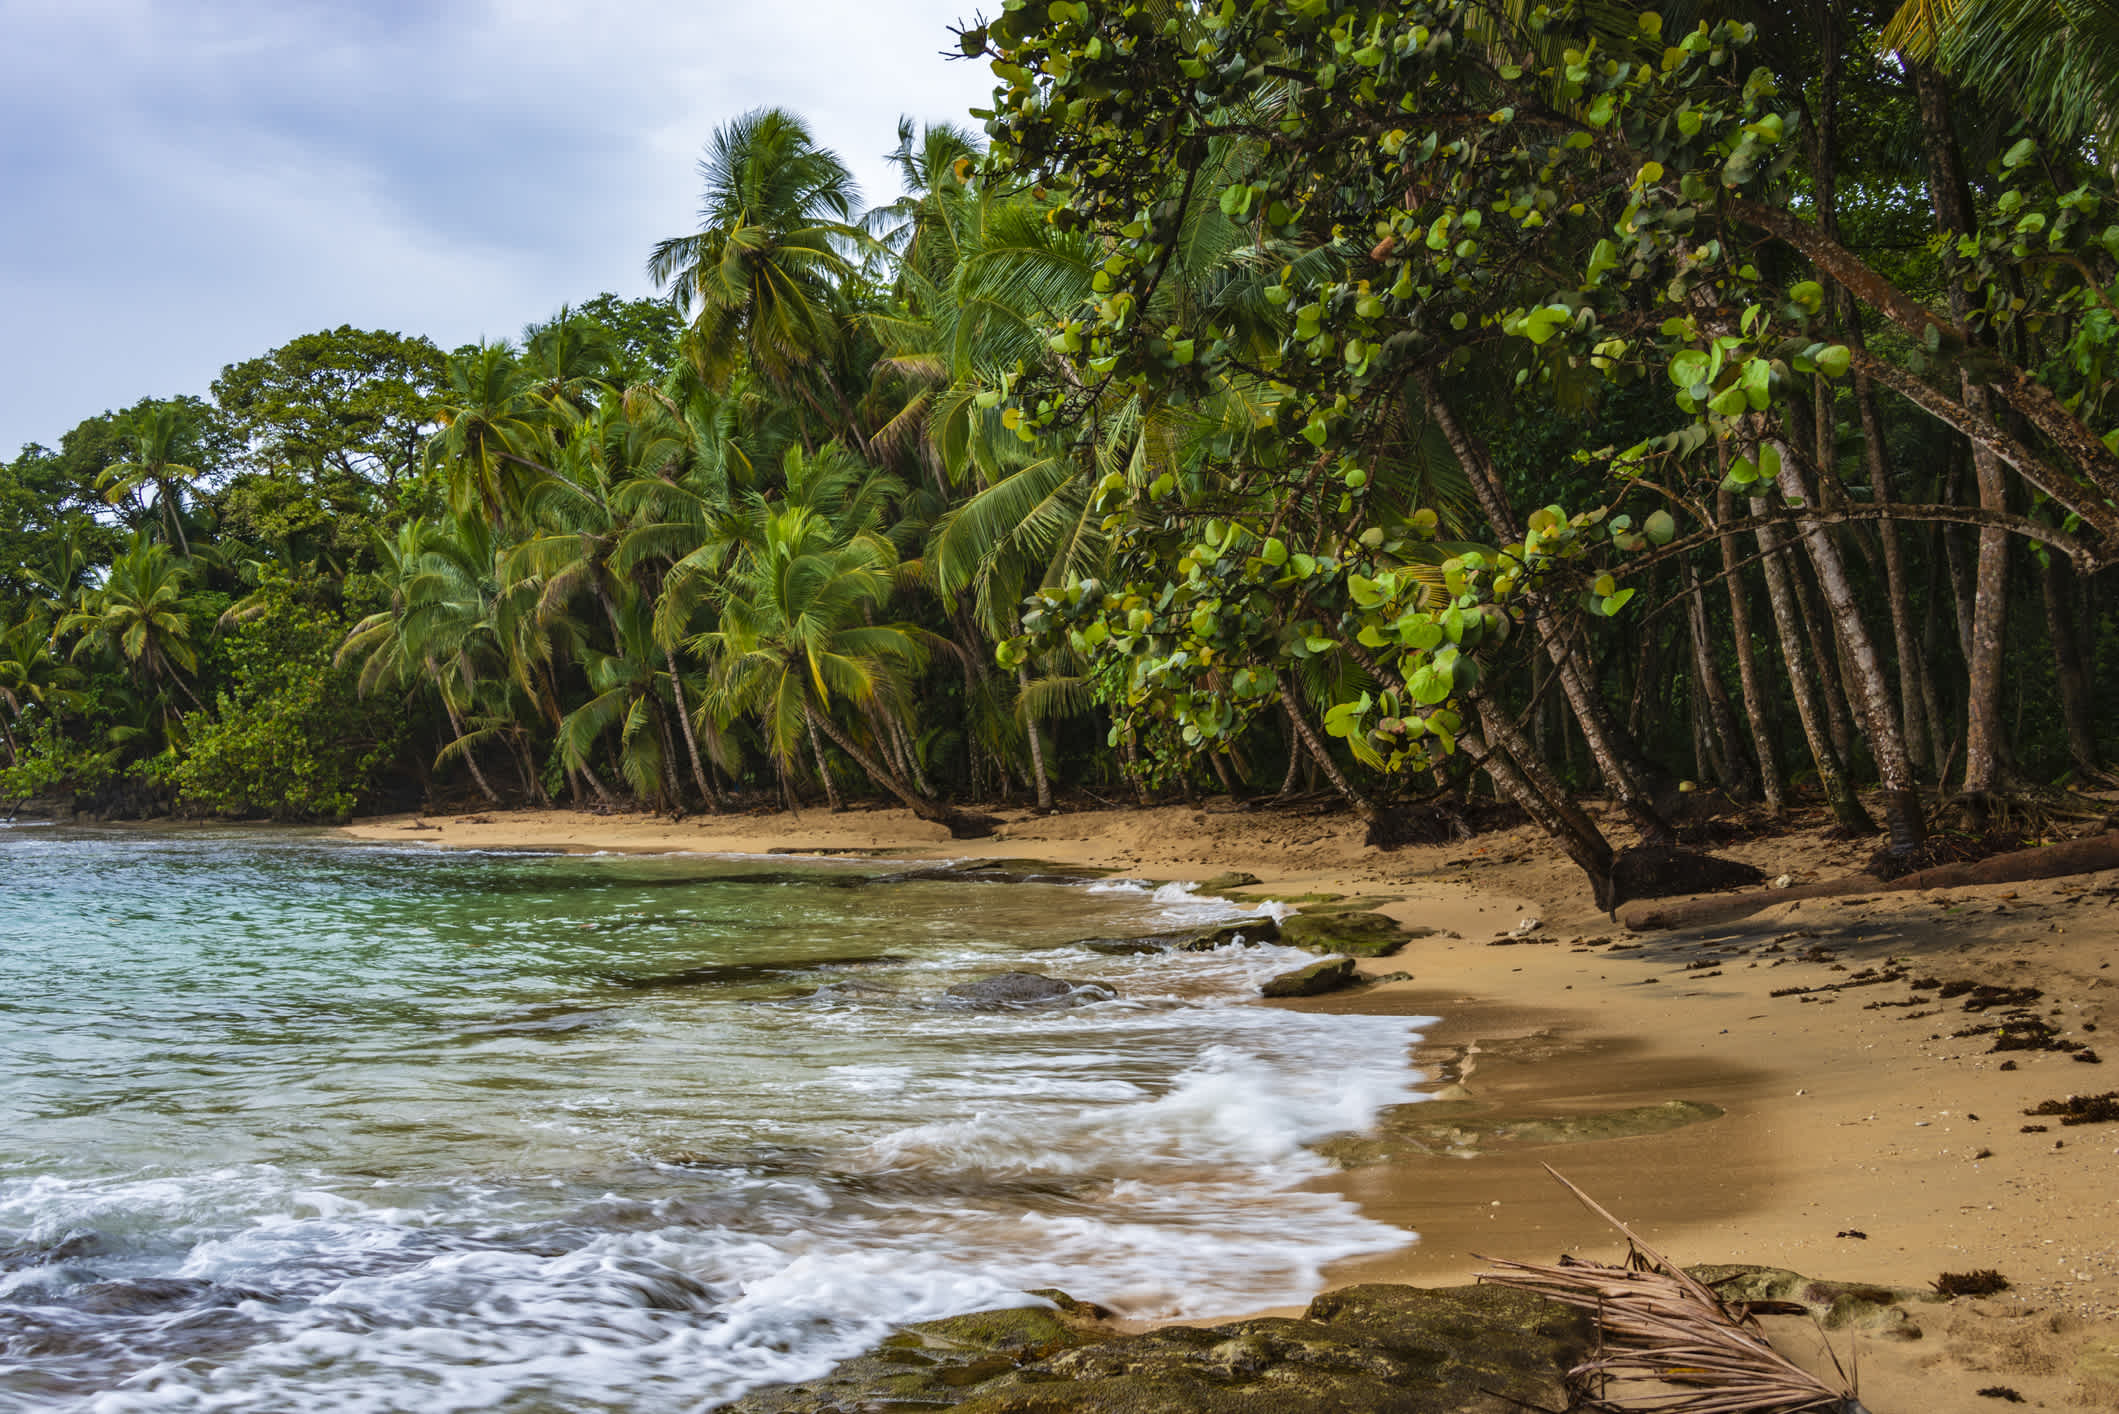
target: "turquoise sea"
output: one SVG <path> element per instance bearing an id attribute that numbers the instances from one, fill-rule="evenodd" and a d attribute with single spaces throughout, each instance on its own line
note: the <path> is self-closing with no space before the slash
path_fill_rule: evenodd
<path id="1" fill-rule="evenodd" d="M 1327 1168 L 1303 1146 L 1415 1095 L 1411 1019 L 1302 1015 L 1253 1005 L 1259 981 L 1309 958 L 1273 946 L 1111 957 L 1072 944 L 1239 914 L 1231 904 L 1136 884 L 854 883 L 892 866 L 709 856 L 567 856 L 366 846 L 286 831 L 147 833 L 0 827 L 0 1411 L 300 1411 L 310 1414 L 705 1410 L 761 1383 L 817 1375 L 901 1322 L 1028 1300 L 1026 1288 L 1057 1287 L 1132 1314 L 1213 1316 L 1307 1298 L 1327 1262 L 1411 1240 L 1307 1184 Z M 1012 968 L 1100 984 L 1047 1007 L 980 1007 L 946 995 L 948 986 Z"/>

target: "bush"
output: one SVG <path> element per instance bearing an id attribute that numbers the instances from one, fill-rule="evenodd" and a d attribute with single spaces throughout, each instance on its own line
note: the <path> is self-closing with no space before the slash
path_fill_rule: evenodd
<path id="1" fill-rule="evenodd" d="M 173 773 L 181 808 L 231 816 L 265 815 L 278 820 L 345 819 L 375 793 L 384 769 L 397 757 L 406 724 L 400 703 L 358 697 L 354 669 L 335 667 L 331 660 L 349 625 L 349 614 L 325 602 L 315 584 L 275 578 L 248 599 L 223 644 L 230 686 L 218 694 L 213 713 L 192 713 L 184 719 L 188 738 Z"/>

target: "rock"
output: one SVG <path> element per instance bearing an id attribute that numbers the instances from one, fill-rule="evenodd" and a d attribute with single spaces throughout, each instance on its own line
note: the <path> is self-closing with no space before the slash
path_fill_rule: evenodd
<path id="1" fill-rule="evenodd" d="M 1391 956 L 1412 939 L 1434 935 L 1431 928 L 1407 928 L 1384 914 L 1367 912 L 1344 912 L 1328 914 L 1301 913 L 1282 921 L 1279 932 L 1281 943 L 1315 952 L 1341 953 L 1357 957 Z"/>
<path id="2" fill-rule="evenodd" d="M 947 988 L 947 996 L 979 1006 L 1049 1006 L 1106 1000 L 1116 995 L 1114 990 L 1102 984 L 1064 980 L 1028 972 L 1010 971 Z"/>
<path id="3" fill-rule="evenodd" d="M 1207 929 L 1194 931 L 1182 946 L 1185 951 L 1210 951 L 1233 944 L 1257 945 L 1282 939 L 1283 930 L 1280 922 L 1267 914 Z"/>
<path id="4" fill-rule="evenodd" d="M 849 1414 L 854 1411 L 956 1407 L 963 1414 L 1455 1414 L 1511 1414 L 1525 1406 L 1561 1407 L 1567 1401 L 1561 1374 L 1590 1349 L 1588 1322 L 1575 1313 L 1526 1294 L 1489 1286 L 1442 1289 L 1374 1285 L 1342 1289 L 1316 1298 L 1302 1319 L 1263 1318 L 1210 1327 L 1167 1326 L 1125 1337 L 1064 1311 L 993 1312 L 914 1326 L 815 1383 L 755 1392 L 732 1405 L 737 1414 Z"/>
<path id="5" fill-rule="evenodd" d="M 1230 871 L 1215 875 L 1200 882 L 1197 886 L 1197 892 L 1214 893 L 1224 890 L 1254 886 L 1261 882 L 1258 876 L 1244 871 Z"/>
<path id="6" fill-rule="evenodd" d="M 1107 955 L 1136 955 L 1164 951 L 1209 951 L 1233 944 L 1257 945 L 1278 940 L 1281 934 L 1280 922 L 1269 916 L 1261 916 L 1214 927 L 1176 930 L 1127 938 L 1096 938 L 1079 940 L 1072 945 Z"/>
<path id="7" fill-rule="evenodd" d="M 1526 937 L 1542 928 L 1542 920 L 1531 917 L 1523 917 L 1510 931 L 1511 935 L 1517 937 Z"/>
<path id="8" fill-rule="evenodd" d="M 828 1376 L 815 1382 L 756 1390 L 726 1407 L 728 1414 L 840 1414 L 853 1410 L 930 1408 L 954 1405 L 1028 1361 L 1039 1360 L 1102 1336 L 1089 1307 L 1055 1292 L 1057 1311 L 1041 1307 L 988 1311 L 910 1326 L 888 1338 L 872 1352 L 842 1363 Z"/>
<path id="9" fill-rule="evenodd" d="M 1091 882 L 1108 876 L 1112 871 L 1093 867 L 1012 858 L 971 860 L 924 867 L 868 878 L 870 884 L 892 884 L 910 882 L 965 882 L 1075 884 Z"/>
<path id="10" fill-rule="evenodd" d="M 1356 972 L 1356 964 L 1352 958 L 1326 959 L 1267 981 L 1261 988 L 1262 995 L 1271 998 L 1288 998 L 1313 996 L 1357 985 L 1360 980 Z"/>

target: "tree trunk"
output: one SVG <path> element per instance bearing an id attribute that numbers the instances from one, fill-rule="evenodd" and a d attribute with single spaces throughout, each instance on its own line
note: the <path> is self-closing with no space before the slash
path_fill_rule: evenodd
<path id="1" fill-rule="evenodd" d="M 2104 775 L 2097 737 L 2090 678 L 2083 655 L 2074 612 L 2074 575 L 2062 557 L 2048 551 L 2041 568 L 2041 587 L 2054 657 L 2056 680 L 2071 760 L 2078 774 L 2091 783 L 2103 781 Z"/>
<path id="2" fill-rule="evenodd" d="M 1753 639 L 1750 598 L 1739 571 L 1736 537 L 1725 530 L 1719 537 L 1726 591 L 1730 601 L 1732 630 L 1738 657 L 1739 676 L 1761 789 L 1767 809 L 1776 817 L 1784 811 L 1786 802 L 1771 725 L 1767 715 L 1767 694 Z M 1724 491 L 1717 495 L 1717 518 L 1725 524 L 1735 516 L 1734 494 Z"/>
<path id="3" fill-rule="evenodd" d="M 1054 807 L 1050 784 L 1046 772 L 1044 751 L 1039 726 L 1028 705 L 1029 678 L 1026 667 L 1017 666 L 1017 679 L 1028 740 L 1037 806 L 1040 813 L 1051 813 Z"/>
<path id="4" fill-rule="evenodd" d="M 1293 799 L 1299 787 L 1301 767 L 1307 758 L 1307 753 L 1295 725 L 1295 720 L 1291 710 L 1288 714 L 1289 726 L 1287 767 L 1279 794 L 1282 800 Z"/>
<path id="5" fill-rule="evenodd" d="M 1705 606 L 1705 593 L 1695 566 L 1687 565 L 1690 587 L 1688 607 L 1697 683 L 1704 692 L 1704 725 L 1710 729 L 1710 753 L 1717 755 L 1721 782 L 1741 799 L 1755 798 L 1759 792 L 1757 781 L 1744 754 L 1732 704 L 1713 658 L 1712 643 Z M 1719 743 L 1719 752 L 1714 751 L 1714 743 Z"/>
<path id="6" fill-rule="evenodd" d="M 831 813 L 842 813 L 843 804 L 840 798 L 818 735 L 817 718 L 814 713 L 808 713 L 808 736 L 812 748 L 815 765 L 827 799 L 828 808 Z"/>
<path id="7" fill-rule="evenodd" d="M 1575 715 L 1592 758 L 1608 788 L 1647 839 L 1669 838 L 1671 830 L 1652 804 L 1617 739 L 1617 724 L 1549 613 L 1534 596 L 1528 596 L 1531 625 L 1559 674 L 1562 691 Z M 1487 450 L 1463 427 L 1442 395 L 1439 375 L 1430 367 L 1419 372 L 1421 389 L 1438 426 L 1467 475 L 1491 525 L 1504 540 L 1521 540 L 1521 531 Z"/>
<path id="8" fill-rule="evenodd" d="M 1302 712 L 1285 673 L 1281 671 L 1276 677 L 1280 698 L 1301 743 L 1339 794 L 1364 818 L 1372 818 L 1374 813 L 1372 804 L 1355 789 L 1338 767 Z"/>
<path id="9" fill-rule="evenodd" d="M 1850 832 L 1871 833 L 1876 828 L 1853 791 L 1827 726 L 1818 679 L 1805 655 L 1804 628 L 1790 581 L 1792 568 L 1782 556 L 1786 546 L 1775 526 L 1761 525 L 1757 531 L 1768 594 L 1798 719 L 1823 791 L 1839 827 Z M 1765 498 L 1751 497 L 1750 506 L 1754 517 L 1767 514 Z M 1819 669 L 1824 669 L 1822 648 L 1818 649 Z"/>
<path id="10" fill-rule="evenodd" d="M 502 800 L 490 784 L 476 760 L 473 749 L 465 746 L 459 753 L 481 792 L 490 803 L 498 806 Z M 455 741 L 461 742 L 466 734 L 461 717 L 447 693 L 443 691 L 442 698 Z"/>
<path id="11" fill-rule="evenodd" d="M 665 659 L 671 682 L 674 701 L 695 782 L 713 813 L 720 813 L 721 802 L 706 773 L 699 750 L 684 689 L 673 652 L 665 646 Z"/>
<path id="12" fill-rule="evenodd" d="M 1859 697 L 1854 705 L 1861 713 L 1878 768 L 1892 850 L 1911 850 L 1926 838 L 1924 813 L 1885 675 L 1837 545 L 1823 526 L 1811 523 L 1801 532 L 1837 629 Z M 1774 444 L 1783 459 L 1777 484 L 1784 498 L 1803 505 L 1815 505 L 1815 493 L 1808 487 L 1793 449 L 1782 443 Z"/>
<path id="13" fill-rule="evenodd" d="M 1919 679 L 1927 669 L 1916 648 L 1911 619 L 1910 590 L 1898 526 L 1886 518 L 1878 527 L 1897 660 L 1901 721 L 1909 753 L 1916 766 L 1935 766 L 1926 741 L 1925 714 Z M 1864 458 L 1874 502 L 1885 506 L 1896 500 L 1888 448 L 1872 380 L 1864 372 L 1855 373 L 1855 397 L 1863 435 Z M 1858 315 L 1844 332 L 1845 341 L 1858 350 L 1864 345 Z"/>
<path id="14" fill-rule="evenodd" d="M 820 731 L 861 767 L 877 785 L 895 796 L 919 818 L 944 825 L 956 839 L 991 835 L 995 823 L 988 817 L 967 814 L 916 793 L 910 785 L 886 769 L 853 741 L 828 714 L 821 714 L 805 702 L 804 715 L 812 731 Z"/>

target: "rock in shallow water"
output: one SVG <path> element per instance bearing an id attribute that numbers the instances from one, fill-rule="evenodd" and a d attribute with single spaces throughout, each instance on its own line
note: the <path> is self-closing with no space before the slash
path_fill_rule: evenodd
<path id="1" fill-rule="evenodd" d="M 757 1391 L 731 1406 L 742 1414 L 843 1414 L 847 1411 L 951 1407 L 963 1414 L 1425 1414 L 1503 1414 L 1528 1404 L 1558 1407 L 1566 1402 L 1561 1373 L 1589 1349 L 1587 1322 L 1573 1312 L 1526 1294 L 1489 1287 L 1440 1289 L 1376 1285 L 1342 1289 L 1316 1298 L 1302 1319 L 1263 1318 L 1210 1327 L 1172 1326 L 1126 1337 L 1080 1315 L 1041 1310 L 992 1312 L 912 1326 L 816 1383 Z"/>
<path id="2" fill-rule="evenodd" d="M 1272 979 L 1261 986 L 1261 994 L 1269 998 L 1292 998 L 1313 996 L 1357 985 L 1359 981 L 1354 960 L 1350 958 L 1324 960 Z"/>
<path id="3" fill-rule="evenodd" d="M 1028 972 L 1012 971 L 949 987 L 947 996 L 979 1006 L 1045 1006 L 1107 1000 L 1115 996 L 1115 990 L 1103 984 L 1059 979 Z"/>
<path id="4" fill-rule="evenodd" d="M 1280 942 L 1314 952 L 1341 953 L 1356 957 L 1389 956 L 1414 939 L 1433 935 L 1434 928 L 1409 928 L 1384 914 L 1369 912 L 1345 912 L 1341 913 L 1301 913 L 1284 920 L 1280 928 Z"/>

